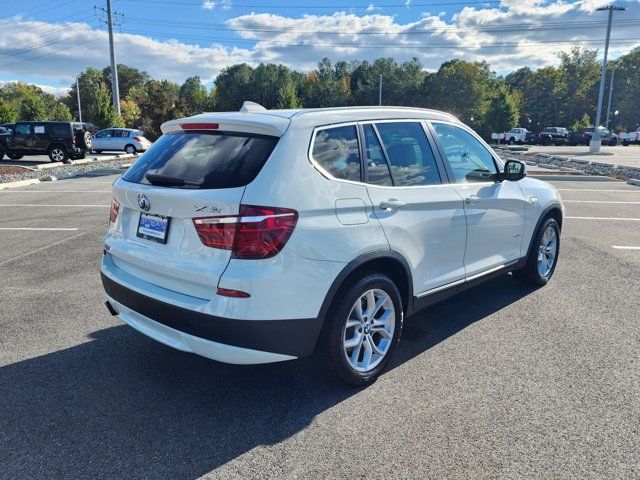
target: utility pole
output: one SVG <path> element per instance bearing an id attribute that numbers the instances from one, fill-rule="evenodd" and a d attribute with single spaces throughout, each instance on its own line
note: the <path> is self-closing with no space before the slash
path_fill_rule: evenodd
<path id="1" fill-rule="evenodd" d="M 77 93 L 78 113 L 78 118 L 80 123 L 82 123 L 81 103 L 80 98 L 80 91 L 79 76 L 76 76 L 76 87 Z"/>
<path id="2" fill-rule="evenodd" d="M 117 69 L 116 57 L 115 53 L 113 35 L 113 22 L 111 4 L 111 0 L 106 0 L 107 6 L 107 16 L 109 36 L 111 66 L 111 72 L 112 92 L 115 111 L 117 115 L 120 115 L 120 106 L 119 93 Z"/>
<path id="3" fill-rule="evenodd" d="M 115 111 L 117 115 L 120 115 L 120 102 L 116 56 L 114 46 L 114 41 L 113 30 L 116 25 L 114 21 L 114 17 L 119 17 L 119 26 L 123 20 L 123 15 L 119 13 L 112 11 L 111 6 L 111 0 L 106 0 L 106 9 L 101 7 L 95 7 L 93 8 L 101 11 L 106 14 L 107 20 L 101 19 L 99 21 L 106 24 L 108 28 L 110 52 L 111 72 L 112 97 Z"/>
<path id="4" fill-rule="evenodd" d="M 381 74 L 379 78 L 379 106 L 383 105 L 382 104 L 382 87 L 383 75 Z"/>
<path id="5" fill-rule="evenodd" d="M 597 11 L 603 11 L 608 10 L 608 20 L 605 46 L 599 90 L 596 119 L 594 131 L 590 143 L 590 153 L 597 153 L 600 151 L 601 143 L 600 133 L 598 129 L 600 125 L 606 75 L 606 70 L 612 22 L 613 14 L 614 11 L 623 11 L 627 9 L 624 7 L 618 7 L 611 4 L 610 6 L 598 8 Z"/>
<path id="6" fill-rule="evenodd" d="M 612 69 L 610 81 L 610 85 L 608 102 L 607 111 L 606 122 L 605 127 L 608 128 L 610 116 L 610 113 L 612 97 L 613 86 L 615 75 L 615 71 L 616 71 L 615 67 Z"/>

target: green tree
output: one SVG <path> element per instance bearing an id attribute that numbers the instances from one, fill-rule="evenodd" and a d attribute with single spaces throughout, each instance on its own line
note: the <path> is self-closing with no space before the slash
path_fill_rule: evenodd
<path id="1" fill-rule="evenodd" d="M 101 71 L 92 67 L 89 67 L 77 77 L 80 85 L 80 91 L 82 114 L 84 122 L 92 122 L 97 125 L 99 124 L 98 101 L 98 92 L 106 89 L 107 95 L 111 98 L 110 90 L 104 77 Z M 77 93 L 75 81 L 69 89 L 68 96 L 63 99 L 64 102 L 68 107 L 75 119 L 78 118 Z"/>
<path id="2" fill-rule="evenodd" d="M 191 116 L 197 114 L 203 113 L 207 104 L 208 95 L 207 94 L 207 88 L 202 84 L 199 76 L 194 76 L 187 78 L 180 88 L 179 93 L 179 97 L 182 110 L 186 116 Z"/>
<path id="3" fill-rule="evenodd" d="M 253 91 L 253 68 L 246 63 L 242 63 L 228 67 L 222 70 L 215 80 L 215 97 L 216 109 L 220 111 L 237 111 L 242 105 L 245 100 L 250 100 L 257 101 Z"/>
<path id="4" fill-rule="evenodd" d="M 145 131 L 145 135 L 152 140 L 158 138 L 161 134 L 161 125 L 166 121 L 184 116 L 180 108 L 180 101 L 179 97 L 180 85 L 167 80 L 160 81 L 156 80 L 150 80 L 145 86 L 132 89 L 127 100 L 134 101 L 140 109 L 140 117 L 139 124 Z"/>
<path id="5" fill-rule="evenodd" d="M 597 59 L 597 50 L 574 47 L 568 52 L 562 52 L 558 55 L 561 61 L 559 68 L 563 89 L 555 93 L 559 95 L 558 99 L 561 103 L 561 116 L 559 120 L 562 125 L 567 125 L 582 118 L 585 114 L 594 115 L 596 99 L 598 94 L 598 85 L 601 66 Z"/>
<path id="6" fill-rule="evenodd" d="M 567 89 L 562 78 L 562 72 L 556 67 L 548 66 L 536 70 L 531 76 L 529 84 L 528 94 L 526 98 L 526 109 L 530 115 L 532 129 L 539 130 L 548 126 L 561 126 L 562 118 L 562 93 Z"/>
<path id="7" fill-rule="evenodd" d="M 50 116 L 50 120 L 65 121 L 72 121 L 73 117 L 68 107 L 63 103 L 57 101 Z"/>
<path id="8" fill-rule="evenodd" d="M 21 103 L 19 113 L 20 120 L 32 121 L 41 120 L 47 120 L 48 117 L 45 104 L 41 98 L 35 95 L 31 95 L 24 98 Z"/>
<path id="9" fill-rule="evenodd" d="M 348 105 L 352 103 L 350 84 L 350 77 L 341 64 L 338 65 L 338 70 L 334 70 L 331 62 L 328 58 L 324 58 L 318 65 L 317 69 L 312 72 L 305 78 L 302 89 L 301 100 L 302 104 L 306 107 L 332 107 Z"/>
<path id="10" fill-rule="evenodd" d="M 619 115 L 614 120 L 616 128 L 628 131 L 635 131 L 640 125 L 640 47 L 636 47 L 625 55 L 623 55 L 610 64 L 610 68 L 616 68 L 612 102 L 612 111 L 619 110 Z"/>
<path id="11" fill-rule="evenodd" d="M 465 123 L 473 123 L 483 135 L 488 134 L 484 120 L 492 93 L 499 83 L 486 62 L 469 62 L 455 59 L 442 64 L 439 70 L 434 74 L 426 77 L 424 86 L 427 106 L 453 113 Z"/>
<path id="12" fill-rule="evenodd" d="M 0 123 L 12 123 L 18 121 L 18 111 L 13 105 L 6 101 L 0 98 Z"/>
<path id="13" fill-rule="evenodd" d="M 122 120 L 125 126 L 130 127 L 135 127 L 140 117 L 141 113 L 140 109 L 135 101 L 125 99 L 120 102 Z"/>
<path id="14" fill-rule="evenodd" d="M 119 93 L 121 99 L 127 97 L 132 88 L 142 86 L 152 79 L 147 72 L 122 64 L 118 64 L 117 66 Z M 110 66 L 103 69 L 101 73 L 109 91 L 111 94 L 111 68 Z"/>
<path id="15" fill-rule="evenodd" d="M 117 124 L 119 120 L 114 109 L 110 93 L 104 84 L 99 84 L 95 93 L 97 110 L 95 116 L 92 120 L 98 129 L 102 129 L 114 126 L 118 126 Z"/>
<path id="16" fill-rule="evenodd" d="M 502 85 L 490 99 L 484 122 L 490 131 L 495 132 L 506 132 L 517 125 L 519 114 L 517 94 L 511 93 L 506 85 Z"/>
<path id="17" fill-rule="evenodd" d="M 570 128 L 573 132 L 577 132 L 581 130 L 582 128 L 586 128 L 592 125 L 591 118 L 586 112 L 580 120 L 578 120 L 574 121 Z"/>

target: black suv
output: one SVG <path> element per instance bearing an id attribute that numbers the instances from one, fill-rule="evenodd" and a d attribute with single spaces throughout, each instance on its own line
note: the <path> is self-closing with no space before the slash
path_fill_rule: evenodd
<path id="1" fill-rule="evenodd" d="M 544 145 L 549 145 L 553 144 L 557 146 L 565 145 L 568 141 L 570 132 L 568 129 L 561 127 L 547 127 L 538 133 L 537 143 Z"/>
<path id="2" fill-rule="evenodd" d="M 47 154 L 52 161 L 66 162 L 70 159 L 80 159 L 86 157 L 86 152 L 91 150 L 92 142 L 92 137 L 83 123 L 46 121 L 42 122 L 34 121 L 27 121 L 23 122 L 16 122 L 11 133 L 0 135 L 0 159 L 6 154 L 11 160 L 17 160 L 26 155 L 32 155 Z"/>

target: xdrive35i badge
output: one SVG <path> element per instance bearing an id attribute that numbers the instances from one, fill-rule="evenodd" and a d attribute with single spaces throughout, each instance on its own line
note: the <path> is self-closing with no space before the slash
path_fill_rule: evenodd
<path id="1" fill-rule="evenodd" d="M 220 213 L 221 211 L 221 207 L 217 206 L 212 206 L 197 204 L 195 204 L 194 207 L 196 212 Z"/>

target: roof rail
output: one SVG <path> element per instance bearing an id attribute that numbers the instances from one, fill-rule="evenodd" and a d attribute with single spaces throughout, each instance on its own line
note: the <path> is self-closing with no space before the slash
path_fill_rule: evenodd
<path id="1" fill-rule="evenodd" d="M 240 112 L 262 112 L 267 111 L 267 109 L 261 105 L 257 103 L 250 101 L 244 101 L 242 106 L 240 110 Z"/>

